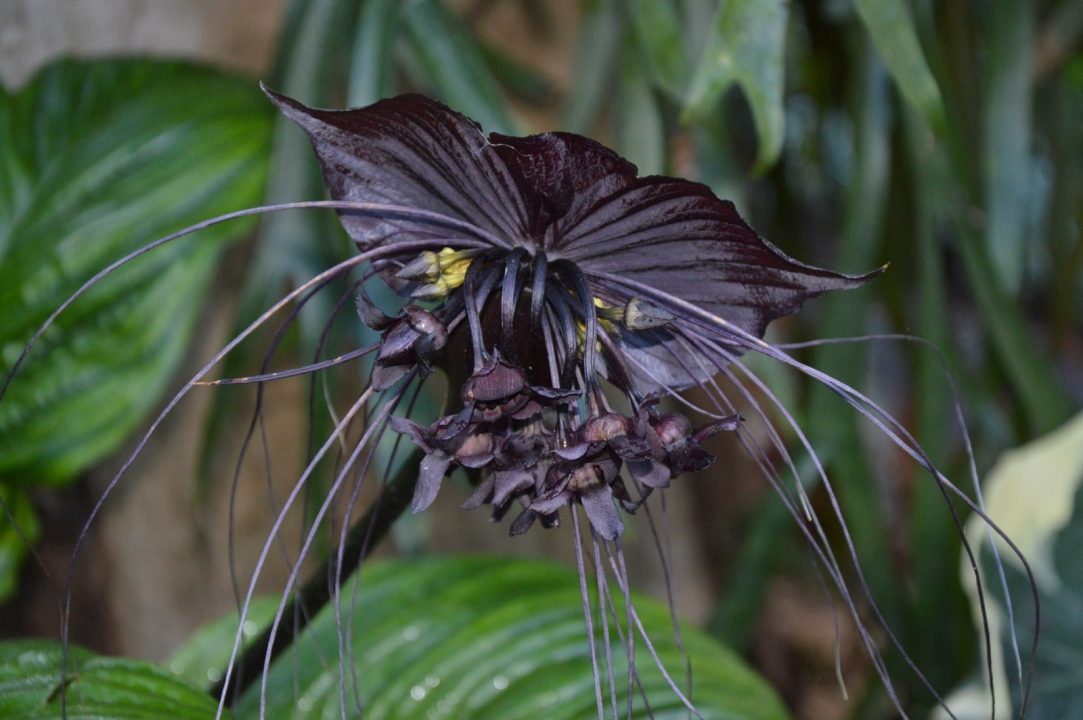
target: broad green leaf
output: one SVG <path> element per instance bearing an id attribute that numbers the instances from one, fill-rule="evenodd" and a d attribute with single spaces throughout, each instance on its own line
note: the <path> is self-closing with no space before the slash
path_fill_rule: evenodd
<path id="1" fill-rule="evenodd" d="M 733 85 L 740 87 L 749 103 L 759 139 L 756 166 L 756 171 L 763 171 L 778 158 L 784 139 L 784 113 L 783 100 L 787 4 L 782 0 L 729 0 L 719 5 L 709 38 L 694 73 L 686 103 L 685 115 L 688 119 L 699 120 L 713 112 L 721 96 Z"/>
<path id="2" fill-rule="evenodd" d="M 487 557 L 460 557 L 374 563 L 362 570 L 352 621 L 348 609 L 354 590 L 352 582 L 342 587 L 343 620 L 352 630 L 346 651 L 354 666 L 346 669 L 346 715 L 356 718 L 355 685 L 367 720 L 390 718 L 595 718 L 592 671 L 575 573 L 552 564 L 522 559 Z M 328 607 L 271 670 L 266 695 L 268 717 L 339 717 L 340 688 L 339 639 L 332 610 Z M 785 711 L 771 689 L 734 654 L 697 631 L 685 627 L 684 640 L 692 658 L 695 703 L 705 718 L 785 718 Z M 684 662 L 674 644 L 668 610 L 657 602 L 636 595 L 633 602 L 667 669 L 683 688 Z M 637 666 L 656 718 L 687 717 L 687 712 L 664 681 L 638 637 Z M 260 687 L 254 685 L 233 709 L 240 718 L 258 716 Z M 627 674 L 621 644 L 614 647 L 618 694 L 623 697 Z M 224 626 L 223 644 L 232 644 L 234 628 Z M 623 617 L 622 601 L 617 598 L 618 612 Z"/>
<path id="3" fill-rule="evenodd" d="M 918 301 L 914 310 L 918 334 L 936 347 L 894 347 L 913 358 L 918 437 L 928 457 L 937 467 L 947 472 L 953 448 L 958 450 L 959 430 L 949 384 L 954 378 L 964 391 L 969 380 L 956 361 L 956 342 L 945 309 L 949 304 L 943 248 L 938 236 L 945 198 L 949 196 L 952 183 L 946 159 L 936 146 L 927 142 L 929 130 L 915 109 L 907 107 L 902 110 L 913 171 L 913 225 L 895 236 L 915 251 L 916 272 L 910 283 L 915 287 Z M 967 608 L 961 587 L 954 582 L 960 543 L 959 530 L 948 511 L 941 488 L 925 473 L 920 474 L 911 492 L 910 536 L 915 559 L 909 580 L 915 590 L 900 620 L 912 655 L 935 687 L 951 687 L 968 671 L 972 650 L 969 637 L 954 633 L 928 633 L 926 629 L 944 622 L 965 623 Z"/>
<path id="4" fill-rule="evenodd" d="M 1032 97 L 1035 9 L 1031 0 L 1001 0 L 990 6 L 988 64 L 983 132 L 983 154 L 986 220 L 986 240 L 997 279 L 1006 292 L 1013 296 L 1019 294 L 1032 245 L 1032 236 L 1027 229 L 1030 209 L 1040 205 L 1037 188 L 1041 187 L 1031 155 L 1032 135 Z"/>
<path id="5" fill-rule="evenodd" d="M 170 673 L 151 664 L 134 660 L 98 656 L 82 648 L 69 647 L 67 660 L 66 715 L 61 710 L 62 657 L 61 648 L 56 642 L 40 640 L 0 641 L 0 717 L 47 719 L 65 717 L 69 720 L 204 720 L 213 717 L 218 704 L 204 692 L 185 683 Z M 231 715 L 227 710 L 222 717 L 228 719 Z"/>
<path id="6" fill-rule="evenodd" d="M 1034 432 L 1047 432 L 1070 416 L 1073 405 L 1070 395 L 1066 393 L 1048 351 L 1032 337 L 1024 319 L 1023 308 L 1011 298 L 996 280 L 997 275 L 982 239 L 971 225 L 961 218 L 956 218 L 961 237 L 959 248 L 968 283 L 993 347 L 1016 394 L 1030 430 Z"/>
<path id="7" fill-rule="evenodd" d="M 572 84 L 564 113 L 563 127 L 569 131 L 584 134 L 591 133 L 605 99 L 607 86 L 612 82 L 618 63 L 623 25 L 615 0 L 594 0 L 585 4 L 577 46 L 574 75 L 576 82 Z"/>
<path id="8" fill-rule="evenodd" d="M 304 282 L 336 261 L 347 248 L 334 218 L 327 213 L 301 211 L 270 215 L 264 219 L 259 245 L 252 261 L 241 297 L 237 326 L 243 327 L 287 290 Z M 348 40 L 347 28 L 352 28 L 355 4 L 344 0 L 313 0 L 299 3 L 293 8 L 296 18 L 286 33 L 275 75 L 274 88 L 315 106 L 332 104 L 329 79 L 337 69 L 332 61 Z M 276 117 L 265 203 L 271 204 L 321 198 L 324 193 L 322 176 L 312 155 L 307 137 L 285 118 Z M 326 297 L 316 296 L 300 315 L 301 332 L 306 339 L 315 342 L 332 304 Z M 234 372 L 244 360 L 243 353 L 235 353 L 227 366 L 227 372 Z"/>
<path id="9" fill-rule="evenodd" d="M 660 107 L 642 65 L 642 57 L 637 54 L 632 43 L 626 41 L 621 66 L 621 73 L 617 96 L 617 110 L 615 118 L 619 152 L 637 165 L 640 176 L 663 174 L 666 167 L 666 151 L 668 138 Z"/>
<path id="10" fill-rule="evenodd" d="M 55 307 L 94 273 L 132 249 L 195 222 L 258 203 L 264 180 L 270 114 L 254 83 L 188 64 L 145 60 L 66 61 L 51 65 L 19 92 L 0 99 L 0 277 L 0 373 L 6 374 L 32 333 Z M 0 405 L 0 478 L 23 483 L 63 482 L 116 447 L 152 409 L 187 347 L 218 257 L 225 242 L 248 231 L 250 223 L 234 222 L 179 241 L 138 260 L 98 285 L 75 305 L 43 337 Z"/>
<path id="11" fill-rule="evenodd" d="M 534 106 L 545 106 L 552 101 L 555 91 L 551 82 L 542 74 L 529 65 L 518 61 L 493 43 L 485 42 L 479 38 L 479 47 L 487 64 L 492 70 L 494 76 L 511 97 Z"/>
<path id="12" fill-rule="evenodd" d="M 1083 412 L 1059 429 L 1025 446 L 1004 454 L 986 479 L 986 511 L 1027 557 L 1037 585 L 1041 608 L 1041 624 L 1037 655 L 1029 657 L 1034 630 L 1034 609 L 1031 591 L 1019 560 L 999 537 L 996 545 L 1013 602 L 1013 616 L 1008 616 L 990 541 L 991 531 L 978 517 L 972 517 L 965 530 L 969 541 L 981 551 L 985 595 L 993 640 L 992 660 L 997 701 L 1002 708 L 1011 700 L 1017 713 L 1020 705 L 1019 672 L 1009 630 L 1014 622 L 1024 668 L 1033 660 L 1033 678 L 1027 718 L 1074 718 L 1083 715 L 1083 625 L 1079 621 L 1079 609 L 1083 604 L 1083 566 L 1079 561 L 1079 548 L 1083 546 Z M 952 707 L 972 714 L 989 710 L 989 690 L 984 682 L 969 684 L 954 694 Z M 960 571 L 971 600 L 973 616 L 980 634 L 981 619 L 976 586 L 966 560 Z"/>
<path id="13" fill-rule="evenodd" d="M 310 210 L 275 213 L 263 216 L 258 244 L 243 274 L 244 282 L 233 324 L 233 333 L 239 332 L 280 297 L 346 256 L 352 249 L 332 212 Z M 358 5 L 354 0 L 296 0 L 291 5 L 279 45 L 271 87 L 316 106 L 333 106 L 341 102 L 334 92 L 333 78 L 344 70 L 338 62 L 352 43 Z M 264 205 L 319 199 L 325 195 L 323 178 L 306 135 L 284 117 L 275 117 Z M 222 431 L 237 418 L 230 414 L 231 399 L 228 393 L 215 393 L 210 418 L 205 427 L 199 490 L 205 494 Z M 312 296 L 300 313 L 296 327 L 306 349 L 315 347 L 335 302 L 328 292 Z M 224 377 L 245 374 L 263 358 L 262 347 L 245 344 L 225 358 L 222 370 Z"/>
<path id="14" fill-rule="evenodd" d="M 848 170 L 842 232 L 836 255 L 845 268 L 858 273 L 882 263 L 882 230 L 887 197 L 891 124 L 889 100 L 890 86 L 882 65 L 865 42 L 859 45 L 864 55 L 859 71 L 852 73 L 853 152 Z M 824 386 L 813 385 L 806 400 L 798 401 L 794 391 L 786 405 L 794 409 L 839 491 L 843 509 L 874 593 L 890 613 L 898 592 L 895 577 L 881 560 L 888 543 L 881 515 L 867 510 L 880 504 L 877 487 L 869 481 L 868 459 L 860 436 L 856 414 L 845 411 L 838 397 Z M 775 496 L 769 496 L 753 515 L 748 535 L 726 584 L 727 592 L 720 598 L 709 628 L 720 638 L 741 648 L 748 642 L 777 569 L 792 551 L 794 520 Z M 822 320 L 815 328 L 816 336 L 826 338 L 862 335 L 878 282 L 850 293 L 822 298 Z M 870 347 L 857 345 L 827 345 L 814 350 L 812 366 L 838 379 L 860 387 Z M 811 494 L 820 481 L 808 456 L 797 459 L 803 484 Z"/>
<path id="15" fill-rule="evenodd" d="M 9 597 L 16 588 L 20 569 L 32 543 L 36 541 L 40 533 L 40 524 L 33 506 L 23 489 L 0 484 L 0 498 L 3 502 L 3 507 L 0 511 L 0 602 Z"/>
<path id="16" fill-rule="evenodd" d="M 221 680 L 231 652 L 239 614 L 234 612 L 200 629 L 187 639 L 185 643 L 164 665 L 173 673 L 188 683 L 205 691 Z M 243 639 L 249 641 L 274 618 L 278 605 L 278 598 L 256 598 L 246 615 Z"/>
<path id="17" fill-rule="evenodd" d="M 681 10 L 686 55 L 697 58 L 702 51 L 709 34 L 712 19 L 716 10 L 717 3 L 713 0 L 683 0 L 679 3 Z"/>
<path id="18" fill-rule="evenodd" d="M 685 53 L 686 42 L 682 35 L 682 29 L 677 9 L 671 0 L 629 0 L 628 12 L 632 34 L 639 61 L 645 66 L 653 83 L 672 97 L 679 98 L 683 95 L 688 76 L 688 63 Z"/>
<path id="19" fill-rule="evenodd" d="M 929 68 L 917 36 L 913 21 L 905 0 L 854 0 L 857 12 L 870 35 L 903 97 L 919 112 L 934 131 L 942 130 L 944 119 L 944 110 L 938 85 Z"/>
<path id="20" fill-rule="evenodd" d="M 508 113 L 496 79 L 486 61 L 484 53 L 469 28 L 439 0 L 412 0 L 404 9 L 404 23 L 417 61 L 424 73 L 423 88 L 459 111 L 479 122 L 486 132 L 493 131 L 512 134 L 516 131 L 516 125 Z"/>
<path id="21" fill-rule="evenodd" d="M 393 83 L 391 60 L 398 36 L 402 2 L 398 0 L 368 0 L 360 7 L 350 65 L 347 104 L 351 107 L 366 106 L 388 95 Z"/>
<path id="22" fill-rule="evenodd" d="M 1078 201 L 1083 195 L 1083 133 L 1079 132 L 1078 118 L 1083 116 L 1083 55 L 1077 55 L 1067 66 L 1060 81 L 1053 87 L 1055 112 L 1051 113 L 1050 154 L 1053 163 L 1052 174 L 1054 178 L 1051 202 L 1048 213 L 1049 231 L 1049 252 L 1052 268 L 1054 293 L 1049 304 L 1054 342 L 1064 347 L 1076 330 L 1075 325 L 1083 307 L 1083 253 L 1080 248 L 1078 228 L 1082 225 L 1083 205 Z M 1083 18 L 1083 5 L 1077 10 Z"/>

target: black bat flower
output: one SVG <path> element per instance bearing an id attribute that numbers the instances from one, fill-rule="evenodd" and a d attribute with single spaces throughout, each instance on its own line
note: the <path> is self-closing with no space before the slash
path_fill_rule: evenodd
<path id="1" fill-rule="evenodd" d="M 314 471 L 340 444 L 346 448 L 299 551 L 304 558 L 349 478 L 357 478 L 343 517 L 350 517 L 360 484 L 372 465 L 378 441 L 390 427 L 422 454 L 413 496 L 415 512 L 432 505 L 452 469 L 465 469 L 476 485 L 462 507 L 491 506 L 494 520 L 516 509 L 510 533 L 558 525 L 561 511 L 571 514 L 588 638 L 594 640 L 579 509 L 588 517 L 612 704 L 617 712 L 608 629 L 616 612 L 607 585 L 611 576 L 624 597 L 629 716 L 635 692 L 635 635 L 655 654 L 632 606 L 621 541 L 625 518 L 681 474 L 705 470 L 714 460 L 702 442 L 721 432 L 733 433 L 780 496 L 830 584 L 837 590 L 895 707 L 902 713 L 877 639 L 886 636 L 938 701 L 943 702 L 896 640 L 871 594 L 834 490 L 811 443 L 786 409 L 739 359 L 751 350 L 788 366 L 827 386 L 929 473 L 951 503 L 957 499 L 1001 534 L 976 502 L 937 471 L 908 430 L 866 396 L 762 340 L 767 325 L 822 293 L 858 287 L 876 273 L 849 276 L 799 263 L 757 235 L 729 202 L 718 198 L 704 185 L 670 177 L 638 177 L 635 166 L 593 140 L 562 132 L 518 138 L 484 133 L 475 122 L 428 98 L 408 94 L 353 111 L 316 110 L 269 91 L 276 105 L 309 134 L 333 199 L 247 209 L 210 219 L 148 244 L 109 265 L 68 297 L 34 334 L 0 388 L 0 400 L 33 345 L 66 308 L 116 269 L 170 241 L 236 217 L 303 208 L 334 208 L 359 252 L 298 286 L 232 339 L 170 399 L 107 486 L 87 522 L 72 560 L 104 502 L 167 415 L 232 350 L 294 300 L 301 306 L 317 291 L 363 267 L 363 280 L 378 274 L 407 300 L 399 312 L 387 314 L 359 290 L 356 306 L 362 322 L 381 334 L 379 342 L 312 365 L 207 384 L 258 383 L 322 370 L 368 355 L 374 359 L 370 381 L 312 457 L 277 514 L 241 604 L 241 628 L 278 532 Z M 299 594 L 307 611 L 329 601 L 345 569 L 361 563 L 374 527 L 385 529 L 403 507 L 391 483 L 355 530 L 365 530 L 355 547 L 343 522 L 338 551 L 326 571 Z M 241 630 L 219 689 L 223 706 L 230 692 L 253 681 L 287 642 L 275 634 L 303 627 L 304 612 L 282 625 L 302 563 L 294 563 L 275 618 L 266 633 L 241 656 Z M 448 414 L 425 426 L 409 418 L 411 402 L 401 402 L 437 368 L 445 372 L 453 390 Z M 821 518 L 805 493 L 795 462 L 772 418 L 781 416 L 817 474 L 829 509 Z M 604 714 L 598 658 L 591 642 L 598 717 Z M 654 656 L 670 687 L 694 715 L 695 708 Z M 363 435 L 349 444 L 349 429 L 364 418 Z M 63 633 L 69 625 L 70 583 L 63 612 Z M 681 413 L 660 404 L 663 398 L 682 405 Z M 680 393 L 698 386 L 695 402 Z M 975 569 L 976 562 L 965 538 L 961 541 Z M 869 612 L 883 633 L 868 628 Z"/>
<path id="2" fill-rule="evenodd" d="M 614 540 L 623 529 L 613 496 L 628 510 L 636 505 L 620 475 L 625 467 L 641 493 L 666 484 L 678 472 L 700 469 L 711 462 L 687 423 L 668 415 L 649 421 L 645 402 L 653 393 L 678 391 L 711 378 L 719 367 L 758 342 L 769 322 L 796 311 L 807 298 L 860 285 L 871 276 L 848 276 L 796 262 L 757 235 L 728 201 L 720 200 L 705 185 L 669 177 L 638 177 L 635 166 L 596 142 L 570 133 L 548 133 L 521 138 L 484 133 L 475 122 L 426 97 L 406 94 L 354 111 L 315 110 L 272 92 L 274 103 L 309 134 L 334 200 L 407 206 L 459 221 L 453 227 L 409 217 L 338 210 L 344 227 L 361 250 L 419 240 L 443 246 L 438 252 L 408 246 L 381 261 L 386 274 L 400 291 L 434 303 L 424 316 L 441 329 L 459 326 L 473 355 L 474 372 L 461 386 L 462 409 L 426 430 L 410 426 L 409 433 L 426 452 L 414 507 L 421 510 L 432 502 L 445 470 L 457 464 L 497 474 L 483 481 L 500 515 L 514 496 L 524 505 L 511 531 L 522 532 L 539 513 L 551 524 L 559 506 L 580 502 L 600 536 Z M 385 331 L 375 371 L 373 380 L 381 389 L 419 364 L 440 363 L 428 355 L 435 347 L 408 317 Z M 534 482 L 527 486 L 523 468 L 509 487 L 507 471 L 478 462 L 468 463 L 451 448 L 471 447 L 481 437 L 508 447 L 528 438 L 543 451 L 530 465 Z M 626 396 L 636 418 L 612 412 L 613 399 L 603 395 L 601 377 Z M 409 343 L 426 339 L 424 357 Z"/>

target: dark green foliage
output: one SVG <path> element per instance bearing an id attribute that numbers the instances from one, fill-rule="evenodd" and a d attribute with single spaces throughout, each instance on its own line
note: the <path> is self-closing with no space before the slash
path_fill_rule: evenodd
<path id="1" fill-rule="evenodd" d="M 62 673 L 62 653 L 58 643 L 50 641 L 0 641 L 0 716 L 7 718 L 59 719 L 65 717 L 69 720 L 160 720 L 165 717 L 180 720 L 204 720 L 214 716 L 218 704 L 202 690 L 182 681 L 172 673 L 146 662 L 100 656 L 78 647 L 69 647 L 67 654 L 67 673 Z M 66 712 L 62 712 L 61 689 L 66 686 Z M 227 720 L 233 716 L 227 711 L 221 717 Z"/>
<path id="2" fill-rule="evenodd" d="M 575 573 L 556 565 L 517 558 L 481 557 L 432 558 L 423 560 L 374 563 L 361 572 L 356 595 L 353 582 L 342 585 L 342 626 L 348 622 L 350 602 L 355 608 L 346 650 L 355 670 L 346 669 L 346 714 L 356 717 L 355 686 L 368 718 L 428 718 L 434 713 L 452 718 L 582 718 L 594 716 L 591 669 Z M 333 607 L 328 607 L 310 626 L 305 636 L 276 662 L 267 681 L 267 717 L 322 717 L 339 715 L 339 640 Z M 699 631 L 685 627 L 684 640 L 691 655 L 695 676 L 694 699 L 704 719 L 783 719 L 787 715 L 772 690 L 734 654 Z M 190 679 L 221 674 L 237 629 L 235 615 L 203 630 L 172 662 Z M 674 644 L 668 609 L 655 601 L 636 595 L 634 605 L 669 672 L 682 688 L 684 661 Z M 641 638 L 637 638 L 637 668 L 656 717 L 685 717 L 687 713 L 652 663 Z M 237 718 L 258 717 L 260 686 L 256 682 L 233 709 Z M 261 623 L 274 613 L 274 601 L 261 601 L 253 615 Z M 618 658 L 616 670 L 618 693 L 626 686 L 626 664 Z M 618 596 L 616 613 L 623 619 L 623 602 Z"/>
<path id="3" fill-rule="evenodd" d="M 150 240 L 216 214 L 258 203 L 266 174 L 270 114 L 257 89 L 248 81 L 194 65 L 147 60 L 63 61 L 41 71 L 29 85 L 12 94 L 0 90 L 0 256 L 0 374 L 7 375 L 31 335 L 60 302 L 104 266 Z M 25 534 L 34 531 L 33 511 L 21 493 L 38 485 L 65 483 L 120 445 L 155 406 L 187 349 L 222 247 L 251 229 L 251 223 L 239 222 L 207 231 L 198 241 L 181 241 L 126 268 L 88 293 L 47 332 L 0 405 L 0 482 Z M 0 538 L 0 595 L 9 587 L 26 545 L 5 520 Z"/>

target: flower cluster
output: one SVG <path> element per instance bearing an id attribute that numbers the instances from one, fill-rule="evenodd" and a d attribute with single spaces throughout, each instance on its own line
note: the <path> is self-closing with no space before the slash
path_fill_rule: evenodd
<path id="1" fill-rule="evenodd" d="M 482 336 L 478 342 L 478 366 L 460 386 L 461 410 L 426 427 L 404 417 L 393 417 L 392 428 L 407 435 L 423 453 L 413 504 L 416 513 L 425 509 L 435 500 L 445 476 L 456 467 L 482 471 L 480 482 L 462 507 L 467 510 L 491 504 L 493 520 L 501 520 L 516 502 L 522 507 L 509 530 L 514 535 L 527 531 L 539 518 L 544 527 L 557 526 L 559 509 L 571 502 L 581 503 L 595 531 L 609 540 L 620 536 L 623 525 L 614 500 L 631 514 L 653 489 L 666 487 L 676 474 L 704 469 L 714 460 L 699 443 L 720 431 L 737 429 L 739 417 L 724 417 L 696 431 L 684 415 L 656 411 L 657 394 L 641 399 L 630 393 L 629 399 L 636 407 L 632 418 L 610 410 L 596 380 L 583 388 L 575 381 L 567 387 L 544 385 L 531 368 L 507 360 L 504 353 L 514 351 L 514 344 L 487 348 Z M 431 311 L 407 304 L 399 318 L 387 317 L 362 295 L 358 299 L 359 312 L 365 322 L 382 333 L 371 380 L 376 389 L 388 388 L 412 372 L 428 373 L 433 356 L 448 343 L 448 328 L 441 318 L 460 303 L 448 302 Z M 437 286 L 446 294 L 463 285 L 464 272 L 449 284 L 447 266 L 440 263 L 452 253 L 425 253 L 395 274 L 399 279 L 426 283 L 409 294 L 432 299 Z M 659 316 L 635 301 L 621 314 L 626 326 L 658 326 L 639 318 Z M 508 262 L 492 252 L 483 262 L 499 264 L 506 277 Z M 624 468 L 634 484 L 635 495 L 620 475 Z M 565 359 L 554 352 L 548 359 L 567 366 Z M 530 274 L 529 264 L 518 264 L 517 271 Z M 578 336 L 573 351 L 580 351 Z"/>
<path id="2" fill-rule="evenodd" d="M 464 507 L 491 505 L 497 520 L 518 505 L 511 533 L 523 533 L 536 522 L 555 526 L 562 506 L 581 503 L 596 533 L 607 539 L 619 538 L 623 525 L 618 506 L 631 513 L 653 489 L 666 487 L 674 476 L 703 469 L 713 461 L 700 443 L 716 433 L 740 427 L 737 414 L 713 413 L 698 428 L 685 416 L 660 410 L 659 398 L 703 382 L 759 341 L 769 321 L 797 310 L 805 299 L 827 291 L 854 287 L 866 280 L 800 264 L 759 237 L 729 204 L 698 183 L 666 177 L 638 177 L 634 166 L 592 140 L 563 132 L 519 138 L 484 133 L 473 121 L 424 96 L 401 96 L 358 110 L 323 112 L 272 93 L 275 103 L 310 135 L 333 199 L 357 204 L 338 211 L 345 229 L 362 250 L 381 249 L 378 267 L 390 285 L 412 301 L 398 317 L 388 317 L 361 295 L 357 304 L 364 322 L 382 332 L 371 382 L 377 392 L 440 367 L 458 391 L 458 408 L 427 427 L 397 416 L 391 425 L 424 452 L 413 506 L 418 512 L 431 505 L 449 471 L 466 467 L 477 483 Z"/>
<path id="3" fill-rule="evenodd" d="M 463 385 L 463 412 L 442 418 L 428 428 L 401 417 L 392 421 L 396 430 L 408 434 L 424 452 L 413 508 L 421 512 L 435 499 L 445 474 L 453 467 L 484 469 L 484 477 L 462 507 L 470 510 L 489 503 L 494 521 L 502 519 L 517 499 L 523 507 L 509 528 L 512 536 L 527 531 L 538 518 L 545 527 L 558 525 L 558 509 L 572 501 L 581 503 L 596 533 L 610 540 L 620 536 L 623 525 L 613 499 L 632 514 L 652 489 L 666 487 L 679 472 L 702 470 L 714 461 L 699 443 L 719 431 L 737 429 L 739 418 L 734 415 L 695 431 L 684 415 L 656 412 L 653 398 L 641 404 L 634 419 L 614 412 L 596 413 L 580 420 L 576 391 L 529 385 L 525 369 L 505 362 L 498 353 Z M 620 474 L 623 466 L 641 491 L 634 498 Z"/>

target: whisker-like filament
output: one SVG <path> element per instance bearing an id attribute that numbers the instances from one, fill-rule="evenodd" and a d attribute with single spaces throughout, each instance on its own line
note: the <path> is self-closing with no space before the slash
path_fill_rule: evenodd
<path id="1" fill-rule="evenodd" d="M 377 348 L 377 344 L 372 344 L 342 354 L 330 359 L 294 368 L 256 375 L 234 378 L 220 378 L 215 380 L 198 382 L 197 385 L 212 386 L 264 383 L 314 373 L 344 364 L 364 357 L 372 353 Z"/>
<path id="2" fill-rule="evenodd" d="M 583 555 L 583 544 L 578 513 L 578 508 L 572 507 L 571 512 L 576 561 L 576 566 L 579 582 L 583 614 L 585 622 L 593 675 L 595 697 L 598 720 L 605 720 L 604 705 L 601 686 L 601 674 L 599 669 L 592 617 L 593 613 L 589 599 Z"/>
<path id="3" fill-rule="evenodd" d="M 375 418 L 358 441 L 346 462 L 337 474 L 315 516 L 312 529 L 306 535 L 300 556 L 306 555 L 315 538 L 319 525 L 331 506 L 333 500 L 361 453 L 369 444 L 370 439 L 381 429 L 383 421 L 392 413 L 405 391 L 404 385 L 386 402 L 382 405 Z M 286 583 L 286 589 L 283 593 L 275 617 L 270 626 L 270 636 L 264 660 L 260 689 L 260 719 L 266 716 L 266 694 L 270 663 L 274 655 L 275 637 L 284 612 L 289 591 L 296 583 L 298 578 L 299 563 L 292 568 Z M 248 598 L 251 598 L 259 572 L 258 564 L 250 585 Z M 362 395 L 358 403 L 365 404 L 373 393 L 368 388 Z M 299 489 L 305 479 L 305 474 L 298 482 Z M 351 413 L 339 427 L 348 421 L 355 413 Z M 278 529 L 272 529 L 272 534 Z"/>
<path id="4" fill-rule="evenodd" d="M 646 497 L 643 489 L 639 488 L 641 502 L 660 563 L 666 592 L 666 597 L 675 644 L 685 666 L 685 694 L 694 701 L 693 666 L 692 659 L 686 647 L 680 625 L 680 616 L 676 602 L 677 591 L 673 571 L 674 565 L 672 553 L 672 546 L 667 503 L 667 493 L 664 488 L 658 492 L 662 529 L 660 534 L 650 506 L 649 498 Z"/>
<path id="5" fill-rule="evenodd" d="M 635 634 L 632 630 L 631 616 L 632 612 L 632 605 L 628 575 L 622 544 L 619 538 L 614 540 L 615 552 L 622 575 L 625 579 L 624 586 L 629 589 L 623 593 L 625 604 L 625 621 L 628 629 L 627 638 L 626 654 L 628 665 L 627 711 L 628 720 L 632 720 L 633 713 L 634 684 L 637 678 L 635 659 Z"/>
<path id="6" fill-rule="evenodd" d="M 240 650 L 244 625 L 255 591 L 256 583 L 267 560 L 271 546 L 280 531 L 288 512 L 304 489 L 307 481 L 318 464 L 331 448 L 339 432 L 365 405 L 373 393 L 371 386 L 356 400 L 330 437 L 323 444 L 309 462 L 276 515 L 254 566 L 249 584 L 245 594 L 230 655 L 221 684 L 224 689 L 220 695 L 216 719 L 220 718 L 224 709 L 233 674 Z M 270 631 L 273 640 L 281 616 L 276 614 L 276 619 Z M 268 657 L 273 646 L 272 641 L 268 646 Z M 261 692 L 261 714 L 264 698 Z M 295 564 L 294 570 L 300 566 Z"/>
<path id="7" fill-rule="evenodd" d="M 618 720 L 618 706 L 610 632 L 610 616 L 608 612 L 608 587 L 606 579 L 606 568 L 602 563 L 599 542 L 596 534 L 592 533 L 591 537 L 592 553 L 597 590 L 599 614 L 603 632 L 603 641 L 605 652 L 606 669 L 613 720 Z M 619 629 L 619 620 L 617 624 Z"/>
<path id="8" fill-rule="evenodd" d="M 704 720 L 702 715 L 692 702 L 685 695 L 673 679 L 659 656 L 634 607 L 629 603 L 630 618 L 643 641 L 657 668 L 672 691 L 693 716 L 700 720 Z M 606 546 L 606 554 L 612 571 L 620 589 L 626 596 L 631 592 L 627 577 L 622 573 L 612 552 Z M 633 631 L 629 627 L 629 632 Z"/>
<path id="9" fill-rule="evenodd" d="M 943 353 L 935 344 L 921 337 L 899 334 L 872 334 L 849 337 L 825 338 L 804 342 L 782 343 L 775 345 L 783 349 L 797 349 L 833 345 L 874 342 L 902 342 L 916 344 L 933 353 L 937 360 L 942 376 L 948 387 L 952 403 L 954 417 L 962 441 L 971 482 L 978 507 L 985 512 L 985 502 L 977 469 L 975 453 L 964 414 L 958 388 Z M 1014 602 L 1008 588 L 1004 565 L 993 528 L 986 529 L 1005 607 L 1011 645 L 1021 697 L 1027 693 L 1024 667 L 1015 622 Z"/>
<path id="10" fill-rule="evenodd" d="M 629 288 L 686 312 L 692 321 L 701 324 L 706 332 L 719 332 L 718 342 L 754 350 L 792 367 L 834 391 L 870 422 L 891 441 L 931 474 L 935 482 L 945 491 L 957 497 L 973 512 L 981 518 L 988 528 L 1005 542 L 1019 560 L 1028 576 L 1035 608 L 1034 626 L 1039 627 L 1040 613 L 1036 587 L 1029 564 L 1018 548 L 978 505 L 935 468 L 916 440 L 896 419 L 859 391 L 821 371 L 797 360 L 783 351 L 719 317 L 707 312 L 684 300 L 645 284 L 609 273 L 598 271 L 597 275 L 608 283 Z M 979 572 L 968 545 L 963 549 L 968 555 L 975 579 L 979 587 L 978 594 L 982 617 L 988 617 Z M 1031 660 L 1020 705 L 1020 716 L 1024 716 L 1029 699 L 1030 677 L 1033 671 L 1033 660 Z M 987 657 L 991 658 L 987 618 L 983 623 Z M 987 660 L 986 675 L 993 693 L 991 660 Z M 732 353 L 721 349 L 721 356 L 731 363 L 735 358 Z M 1031 659 L 1035 656 L 1037 637 L 1035 633 L 1031 649 Z M 923 677 L 911 660 L 906 660 L 912 671 Z M 954 509 L 949 502 L 949 510 L 954 514 Z"/>

